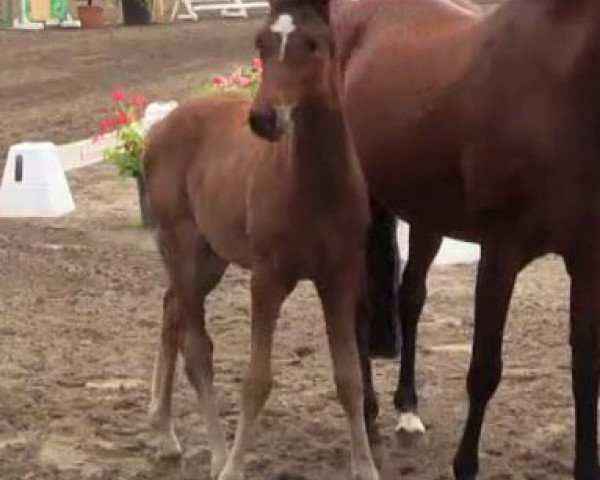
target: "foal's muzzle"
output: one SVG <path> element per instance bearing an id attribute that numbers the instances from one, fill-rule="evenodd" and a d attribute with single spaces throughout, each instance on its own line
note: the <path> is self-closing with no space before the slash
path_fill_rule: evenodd
<path id="1" fill-rule="evenodd" d="M 261 107 L 255 107 L 251 109 L 249 120 L 252 131 L 258 136 L 270 142 L 275 142 L 280 138 L 287 128 L 291 120 L 289 110 L 285 108 Z"/>

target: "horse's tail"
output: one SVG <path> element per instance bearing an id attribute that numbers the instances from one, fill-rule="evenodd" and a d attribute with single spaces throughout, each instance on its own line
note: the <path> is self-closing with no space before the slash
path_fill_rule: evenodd
<path id="1" fill-rule="evenodd" d="M 396 235 L 397 227 L 396 217 L 373 200 L 371 200 L 372 223 L 368 233 L 367 252 L 367 295 L 363 323 L 367 332 L 369 357 L 396 358 L 399 353 L 399 328 L 397 295 L 401 260 L 398 248 Z"/>
<path id="2" fill-rule="evenodd" d="M 306 477 L 302 476 L 303 475 L 287 472 L 283 472 L 278 474 L 270 480 L 307 480 Z"/>

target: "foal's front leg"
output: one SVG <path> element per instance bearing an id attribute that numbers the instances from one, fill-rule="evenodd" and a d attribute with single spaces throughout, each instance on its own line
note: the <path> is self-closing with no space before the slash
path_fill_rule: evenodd
<path id="1" fill-rule="evenodd" d="M 240 413 L 233 447 L 223 470 L 219 476 L 219 480 L 242 480 L 244 469 L 244 457 L 251 438 L 252 428 L 268 397 L 272 386 L 272 378 L 271 359 L 273 335 L 281 305 L 294 286 L 294 282 L 287 282 L 269 268 L 263 265 L 253 266 L 251 282 L 252 312 L 251 331 L 251 355 L 248 373 L 242 388 Z"/>
<path id="2" fill-rule="evenodd" d="M 362 256 L 357 255 L 342 266 L 338 265 L 330 270 L 328 275 L 317 282 L 317 287 L 323 306 L 334 372 L 334 377 L 340 402 L 345 411 L 350 426 L 351 442 L 352 474 L 355 480 L 378 480 L 379 476 L 373 460 L 365 425 L 363 395 L 363 388 L 356 337 L 355 321 L 363 272 Z"/>

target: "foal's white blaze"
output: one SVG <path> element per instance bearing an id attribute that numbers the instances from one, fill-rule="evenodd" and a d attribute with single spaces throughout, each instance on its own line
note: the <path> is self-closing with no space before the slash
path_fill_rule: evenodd
<path id="1" fill-rule="evenodd" d="M 396 432 L 404 432 L 412 434 L 419 433 L 425 433 L 425 428 L 419 416 L 412 412 L 405 412 L 400 414 L 399 422 L 396 428 Z"/>
<path id="2" fill-rule="evenodd" d="M 285 52 L 288 40 L 289 35 L 296 30 L 296 27 L 292 16 L 288 14 L 281 14 L 270 27 L 271 31 L 280 35 L 281 36 L 281 40 L 279 56 L 279 60 L 283 61 L 285 57 Z"/>

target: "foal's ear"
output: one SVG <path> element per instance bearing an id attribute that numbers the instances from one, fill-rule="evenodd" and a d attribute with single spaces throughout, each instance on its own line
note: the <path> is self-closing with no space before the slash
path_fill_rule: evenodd
<path id="1" fill-rule="evenodd" d="M 292 7 L 307 6 L 311 8 L 316 11 L 323 20 L 327 23 L 329 23 L 329 8 L 330 0 L 268 0 L 270 6 L 272 10 L 277 10 L 287 6 Z"/>

